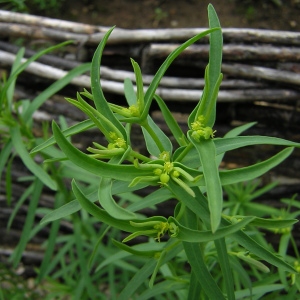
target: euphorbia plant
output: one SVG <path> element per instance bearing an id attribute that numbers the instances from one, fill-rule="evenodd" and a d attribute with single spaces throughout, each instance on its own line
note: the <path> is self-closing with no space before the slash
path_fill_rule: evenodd
<path id="1" fill-rule="evenodd" d="M 162 283 L 155 278 L 163 266 L 179 257 L 186 259 L 190 267 L 189 275 L 174 277 L 175 290 L 185 288 L 188 299 L 236 299 L 237 294 L 232 273 L 232 249 L 228 250 L 228 240 L 236 242 L 241 250 L 235 256 L 260 270 L 265 272 L 269 270 L 262 260 L 288 273 L 295 273 L 294 268 L 264 246 L 256 242 L 247 232 L 248 226 L 266 228 L 290 227 L 298 220 L 292 219 L 280 220 L 259 218 L 251 215 L 230 215 L 223 211 L 223 186 L 251 180 L 260 176 L 286 159 L 299 144 L 278 138 L 257 136 L 240 136 L 240 134 L 254 124 L 248 124 L 234 129 L 222 137 L 215 137 L 216 104 L 222 77 L 221 71 L 222 53 L 222 33 L 218 18 L 213 7 L 208 5 L 209 29 L 191 38 L 171 53 L 160 67 L 146 91 L 143 85 L 142 73 L 138 64 L 131 60 L 136 79 L 136 91 L 130 79 L 124 82 L 125 96 L 129 106 L 125 107 L 110 103 L 106 100 L 101 87 L 99 66 L 103 49 L 113 28 L 108 31 L 99 45 L 93 57 L 91 71 L 91 92 L 86 91 L 77 94 L 77 99 L 66 99 L 84 112 L 90 119 L 63 131 L 53 121 L 53 131 L 54 137 L 38 147 L 33 151 L 38 151 L 56 142 L 65 155 L 67 159 L 99 179 L 97 190 L 89 191 L 78 182 L 72 180 L 72 188 L 76 201 L 66 205 L 45 217 L 43 221 L 50 221 L 69 214 L 82 208 L 87 211 L 102 223 L 128 233 L 122 241 L 114 241 L 115 246 L 134 255 L 149 257 L 147 261 L 119 295 L 119 299 L 129 299 L 149 276 L 149 285 L 154 288 Z M 183 132 L 162 98 L 155 93 L 162 77 L 175 58 L 189 46 L 209 34 L 210 48 L 208 65 L 205 72 L 205 87 L 198 103 L 188 118 L 188 132 Z M 242 147 L 258 144 L 269 144 L 287 146 L 284 150 L 266 160 L 247 167 L 230 170 L 220 170 L 219 166 L 225 152 Z M 87 154 L 78 149 L 68 140 L 69 136 L 86 130 L 94 126 L 105 136 L 107 143 L 103 145 L 95 142 L 88 149 Z M 175 198 L 178 202 L 173 215 L 146 217 L 138 211 Z M 149 113 L 152 101 L 156 101 L 172 134 L 178 145 L 176 150 L 170 139 L 155 123 Z M 150 185 L 157 187 L 151 194 L 147 195 L 142 203 L 128 202 L 126 206 L 121 206 L 116 199 L 124 193 L 137 191 Z M 142 154 L 131 148 L 131 126 L 137 123 L 142 129 L 148 154 Z M 212 275 L 212 267 L 204 252 L 208 245 L 213 249 L 220 272 L 218 276 Z M 149 249 L 146 245 L 142 250 L 125 244 L 138 236 L 149 236 Z M 251 286 L 244 286 L 248 291 L 248 295 L 252 294 Z M 84 98 L 88 98 L 94 105 L 89 104 Z M 157 246 L 153 247 L 153 239 L 157 242 Z M 94 203 L 99 200 L 100 207 Z"/>

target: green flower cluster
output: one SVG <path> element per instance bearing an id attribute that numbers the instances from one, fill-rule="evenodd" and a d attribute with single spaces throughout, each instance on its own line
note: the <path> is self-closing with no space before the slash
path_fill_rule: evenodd
<path id="1" fill-rule="evenodd" d="M 205 126 L 205 117 L 202 115 L 200 115 L 195 122 L 194 121 L 191 125 L 192 132 L 191 135 L 195 141 L 196 140 L 198 142 L 203 138 L 207 140 L 207 139 L 212 138 L 214 137 L 214 133 L 217 131 L 214 131 L 211 127 L 207 126 Z"/>

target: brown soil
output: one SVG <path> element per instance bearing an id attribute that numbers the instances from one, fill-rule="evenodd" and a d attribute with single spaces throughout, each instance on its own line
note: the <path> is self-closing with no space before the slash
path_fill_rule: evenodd
<path id="1" fill-rule="evenodd" d="M 300 31 L 300 0 L 284 0 L 281 5 L 276 5 L 277 0 L 266 0 L 260 1 L 256 0 L 214 0 L 210 1 L 204 0 L 143 0 L 118 0 L 102 1 L 84 0 L 80 1 L 69 0 L 65 0 L 62 8 L 58 14 L 57 12 L 55 17 L 91 24 L 95 24 L 105 26 L 111 26 L 115 25 L 122 28 L 157 28 L 166 27 L 170 28 L 189 27 L 203 27 L 207 26 L 207 5 L 211 2 L 214 6 L 219 16 L 222 27 L 230 27 L 243 28 L 247 27 L 264 29 L 285 30 Z"/>

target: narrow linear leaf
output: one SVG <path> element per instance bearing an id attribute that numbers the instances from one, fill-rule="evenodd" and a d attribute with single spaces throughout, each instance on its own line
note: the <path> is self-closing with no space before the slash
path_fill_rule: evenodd
<path id="1" fill-rule="evenodd" d="M 124 220 L 128 220 L 137 219 L 136 214 L 123 208 L 116 203 L 112 196 L 112 190 L 111 192 L 112 182 L 110 178 L 101 178 L 100 181 L 99 189 L 98 191 L 99 201 L 101 205 L 107 212 L 109 214 L 116 219 Z"/>
<path id="2" fill-rule="evenodd" d="M 60 226 L 60 221 L 57 220 L 51 224 L 51 227 L 49 235 L 47 242 L 47 247 L 44 254 L 43 260 L 41 264 L 37 280 L 39 282 L 48 274 L 49 274 L 51 268 L 51 264 L 53 253 L 55 249 L 56 241 L 58 233 Z M 64 193 L 57 193 L 55 199 L 55 200 L 54 204 L 56 208 L 64 202 L 64 197 L 65 197 Z"/>
<path id="3" fill-rule="evenodd" d="M 212 232 L 216 232 L 217 229 L 220 223 L 223 201 L 223 196 L 221 183 L 219 175 L 218 166 L 216 162 L 216 158 L 215 147 L 214 143 L 211 139 L 207 140 L 201 140 L 200 142 L 196 142 L 191 136 L 189 131 L 188 136 L 189 140 L 193 143 L 194 147 L 196 148 L 200 158 L 203 171 L 206 189 L 209 209 L 210 213 L 211 221 L 211 226 Z"/>
<path id="4" fill-rule="evenodd" d="M 272 157 L 262 162 L 246 167 L 235 169 L 234 170 L 220 171 L 220 177 L 222 185 L 226 185 L 253 180 L 264 174 L 279 164 L 287 158 L 292 153 L 294 148 L 290 147 L 292 148 L 287 148 L 278 153 Z"/>
<path id="5" fill-rule="evenodd" d="M 172 144 L 170 140 L 166 135 L 160 128 L 153 120 L 149 115 L 147 119 L 148 126 L 146 126 L 151 128 L 146 128 L 142 127 L 142 131 L 145 139 L 147 149 L 150 154 L 156 157 L 159 157 L 160 153 L 164 151 L 169 151 L 167 152 L 172 153 Z M 148 131 L 151 130 L 154 134 L 157 139 L 158 140 L 154 140 L 152 136 L 151 136 Z"/>
<path id="6" fill-rule="evenodd" d="M 0 182 L 1 180 L 2 174 L 5 166 L 8 160 L 10 155 L 11 155 L 13 147 L 13 143 L 12 143 L 11 139 L 7 141 L 1 149 L 0 156 Z"/>
<path id="7" fill-rule="evenodd" d="M 259 298 L 263 297 L 266 293 L 282 290 L 286 287 L 282 284 L 267 284 L 269 285 L 256 286 L 252 288 L 252 293 L 251 295 L 249 289 L 240 290 L 235 292 L 236 298 L 237 300 L 240 299 L 245 299 L 245 297 L 254 296 L 259 295 L 260 297 Z"/>
<path id="8" fill-rule="evenodd" d="M 121 292 L 118 297 L 119 300 L 126 300 L 130 299 L 132 295 L 134 295 L 136 291 L 147 279 L 152 273 L 153 272 L 156 265 L 157 260 L 153 258 L 149 260 L 140 268 L 139 272 L 138 270 L 135 274 L 127 284 Z M 162 265 L 166 263 L 176 256 L 181 250 L 182 252 L 182 245 L 180 244 L 175 246 L 173 244 L 173 242 L 168 241 L 165 246 L 165 248 L 171 248 L 171 250 L 167 252 L 161 264 Z"/>
<path id="9" fill-rule="evenodd" d="M 213 28 L 206 30 L 199 34 L 193 37 L 184 43 L 179 47 L 169 54 L 169 55 L 159 69 L 155 75 L 147 90 L 144 100 L 145 100 L 145 106 L 144 111 L 141 117 L 143 119 L 145 119 L 148 114 L 150 108 L 151 102 L 154 96 L 156 90 L 159 84 L 161 79 L 165 73 L 168 68 L 177 56 L 181 53 L 188 47 L 194 43 L 198 40 L 211 33 L 215 31 L 220 31 L 220 28 Z"/>
<path id="10" fill-rule="evenodd" d="M 256 124 L 258 123 L 256 122 L 249 122 L 251 123 L 244 124 L 236 127 L 227 132 L 224 136 L 224 137 L 228 138 L 235 137 L 239 135 L 245 131 L 252 127 Z"/>
<path id="11" fill-rule="evenodd" d="M 178 229 L 178 234 L 176 236 L 177 239 L 187 242 L 194 243 L 208 242 L 223 238 L 235 232 L 244 228 L 245 227 L 255 219 L 255 217 L 245 217 L 242 221 L 238 222 L 235 224 L 223 227 L 219 227 L 217 231 L 213 233 L 211 230 L 203 231 L 196 230 L 190 229 L 184 226 L 180 223 L 173 217 L 169 217 L 168 222 L 170 223 L 171 222 L 175 223 L 179 230 Z"/>
<path id="12" fill-rule="evenodd" d="M 177 142 L 180 146 L 184 146 L 187 145 L 188 141 L 185 135 L 175 119 L 173 115 L 166 104 L 160 96 L 156 95 L 154 95 L 154 97 L 159 106 L 162 113 L 165 121 L 172 133 Z"/>
<path id="13" fill-rule="evenodd" d="M 85 120 L 83 121 L 78 123 L 62 131 L 65 137 L 68 137 L 95 127 L 95 125 L 92 120 Z M 41 151 L 50 146 L 54 145 L 56 142 L 54 136 L 53 136 L 49 138 L 49 139 L 37 146 L 29 152 L 31 153 L 29 154 L 34 154 Z"/>
<path id="14" fill-rule="evenodd" d="M 234 296 L 235 286 L 233 276 L 232 268 L 230 264 L 229 258 L 226 241 L 224 237 L 220 239 L 214 241 L 215 245 L 217 251 L 218 259 L 223 277 L 225 289 L 226 289 L 227 299 L 230 300 L 235 300 L 235 294 Z"/>
<path id="15" fill-rule="evenodd" d="M 75 181 L 74 179 L 72 182 L 72 189 L 73 191 L 75 196 L 79 202 L 83 209 L 84 209 L 89 213 L 102 222 L 106 224 L 127 232 L 135 232 L 136 228 L 132 226 L 131 226 L 129 222 L 124 220 L 119 220 L 112 217 L 105 211 L 101 209 L 96 205 L 87 199 L 86 197 L 81 191 Z"/>
<path id="16" fill-rule="evenodd" d="M 44 102 L 68 84 L 70 83 L 73 78 L 82 74 L 86 72 L 90 69 L 90 63 L 86 63 L 79 66 L 70 71 L 63 77 L 55 82 L 42 92 L 34 99 L 33 100 L 23 115 L 24 120 L 30 120 L 32 116 L 32 115 Z"/>
<path id="17" fill-rule="evenodd" d="M 294 268 L 274 254 L 259 244 L 250 237 L 244 232 L 240 230 L 231 234 L 232 238 L 243 247 L 249 251 L 253 254 L 257 256 L 271 264 L 288 272 L 294 273 L 295 272 Z M 189 195 L 189 194 L 172 182 L 170 181 L 169 185 L 169 189 L 173 192 L 175 197 L 182 202 L 192 211 L 204 222 L 206 226 L 210 226 L 210 221 L 208 208 L 207 203 L 201 192 L 196 189 L 194 189 L 196 196 L 195 198 Z M 224 226 L 229 226 L 230 222 L 222 218 L 221 224 Z"/>
<path id="18" fill-rule="evenodd" d="M 232 234 L 232 238 L 243 247 L 248 250 L 251 254 L 255 255 L 265 261 L 275 266 L 280 269 L 284 270 L 291 273 L 296 273 L 295 269 L 283 260 L 259 244 L 250 237 L 245 233 L 243 231 L 239 231 Z M 223 220 L 223 223 L 227 223 L 227 221 Z"/>
<path id="19" fill-rule="evenodd" d="M 204 291 L 208 299 L 220 299 L 226 300 L 221 290 L 215 281 L 208 269 L 206 263 L 204 259 L 204 253 L 203 253 L 199 243 L 183 242 L 183 246 L 189 262 L 192 269 L 192 273 L 194 273 L 198 281 L 197 284 L 201 285 L 202 290 Z M 196 230 L 197 226 L 197 216 L 191 210 L 187 209 L 186 210 L 182 220 L 184 225 L 192 230 Z"/>
<path id="20" fill-rule="evenodd" d="M 135 62 L 132 58 L 131 61 L 134 71 L 136 79 L 137 93 L 137 103 L 138 105 L 140 113 L 142 108 L 143 110 L 144 105 L 144 92 L 142 75 L 141 70 L 137 62 Z"/>
<path id="21" fill-rule="evenodd" d="M 91 88 L 95 105 L 98 112 L 104 116 L 114 124 L 122 134 L 125 139 L 126 136 L 126 132 L 123 126 L 116 117 L 111 110 L 107 101 L 103 93 L 100 80 L 100 73 L 101 57 L 105 46 L 108 39 L 114 28 L 114 27 L 108 30 L 102 39 L 95 52 L 92 60 L 91 71 Z"/>
<path id="22" fill-rule="evenodd" d="M 38 179 L 36 178 L 33 184 L 34 188 L 30 198 L 28 210 L 23 228 L 20 240 L 19 240 L 18 244 L 13 253 L 10 257 L 10 261 L 14 263 L 13 264 L 14 268 L 16 268 L 20 261 L 22 257 L 22 253 L 23 253 L 30 238 L 31 232 L 32 227 L 33 227 L 36 211 L 43 187 L 43 183 Z"/>
<path id="23" fill-rule="evenodd" d="M 136 247 L 129 246 L 123 243 L 121 243 L 113 239 L 112 241 L 114 245 L 118 247 L 120 249 L 129 253 L 133 255 L 145 257 L 154 257 L 155 255 L 156 254 L 160 252 L 162 247 L 155 247 L 158 249 L 152 250 L 140 250 L 136 249 Z M 147 246 L 148 249 L 149 247 L 149 245 L 145 245 Z M 160 245 L 158 244 L 153 244 L 156 245 Z"/>
<path id="24" fill-rule="evenodd" d="M 129 78 L 125 78 L 124 83 L 124 92 L 126 100 L 129 106 L 137 103 L 137 98 L 132 81 Z"/>
<path id="25" fill-rule="evenodd" d="M 34 161 L 29 154 L 23 142 L 21 133 L 19 127 L 12 127 L 10 131 L 12 142 L 16 152 L 19 154 L 23 162 L 28 169 L 47 186 L 52 190 L 56 190 L 57 189 L 56 182 L 37 164 Z"/>
<path id="26" fill-rule="evenodd" d="M 255 145 L 275 145 L 291 147 L 300 147 L 300 143 L 297 143 L 293 142 L 283 139 L 274 137 L 262 136 L 237 136 L 239 137 L 217 138 L 213 139 L 214 142 L 216 147 L 216 151 L 217 155 L 233 150 L 248 146 Z"/>
<path id="27" fill-rule="evenodd" d="M 40 223 L 42 224 L 54 221 L 58 219 L 64 218 L 78 211 L 82 208 L 80 204 L 77 199 L 75 199 L 64 205 L 52 211 L 43 217 Z M 127 182 L 122 182 L 118 181 L 113 184 L 112 192 L 114 195 L 132 191 L 133 189 L 128 188 Z M 144 198 L 146 203 L 149 196 L 150 198 L 152 194 L 155 200 L 158 199 L 157 201 L 161 199 L 166 200 L 172 197 L 172 196 L 168 190 L 166 195 L 164 188 L 159 190 L 149 195 Z M 98 192 L 96 191 L 88 195 L 88 200 L 95 203 L 98 199 Z M 144 206 L 141 208 L 137 205 L 136 209 L 133 202 L 133 207 L 128 206 L 128 210 L 132 211 L 136 211 L 144 207 L 148 207 L 148 205 Z M 162 195 L 160 195 L 162 191 Z"/>
<path id="28" fill-rule="evenodd" d="M 69 143 L 55 122 L 53 122 L 53 132 L 57 143 L 61 149 L 69 159 L 71 161 L 76 165 L 83 169 L 88 171 L 98 176 L 107 177 L 124 181 L 132 181 L 135 177 L 142 176 L 153 175 L 152 171 L 142 169 L 138 169 L 131 165 L 114 165 L 103 162 L 95 159 L 82 152 Z"/>
<path id="29" fill-rule="evenodd" d="M 16 78 L 19 74 L 25 70 L 30 63 L 36 60 L 43 55 L 60 48 L 73 42 L 74 41 L 67 41 L 54 46 L 53 46 L 39 52 L 28 59 L 16 69 L 14 73 L 10 76 L 6 83 L 1 92 L 0 100 L 0 104 L 2 104 L 5 96 L 6 92 L 11 85 L 11 84 Z"/>
<path id="30" fill-rule="evenodd" d="M 214 127 L 213 126 L 215 122 L 216 112 L 216 104 L 217 100 L 218 92 L 222 79 L 221 69 L 222 59 L 222 53 L 223 43 L 222 30 L 210 32 L 209 39 L 210 43 L 209 54 L 209 61 L 205 75 L 205 87 L 201 97 L 201 99 L 195 110 L 193 111 L 189 120 L 190 121 L 192 116 L 193 121 L 200 115 L 204 115 L 205 119 L 206 126 Z M 210 29 L 218 27 L 221 28 L 221 26 L 218 17 L 214 8 L 210 3 L 208 6 L 208 13 L 209 25 Z"/>
<path id="31" fill-rule="evenodd" d="M 14 207 L 10 215 L 9 219 L 7 223 L 7 227 L 8 231 L 10 229 L 14 219 L 17 214 L 19 210 L 23 204 L 29 197 L 33 192 L 34 187 L 34 183 L 32 183 L 22 194 L 20 198 L 18 200 L 16 204 L 14 204 Z"/>
<path id="32" fill-rule="evenodd" d="M 165 280 L 161 282 L 156 284 L 151 289 L 145 290 L 141 295 L 140 294 L 138 299 L 141 300 L 154 299 L 158 299 L 159 294 L 160 295 L 164 295 L 169 292 L 174 292 L 180 290 L 185 289 L 188 287 L 188 283 L 186 282 L 177 281 L 173 280 Z M 198 294 L 198 298 L 194 298 L 199 300 L 199 295 Z M 192 298 L 188 298 L 189 300 L 193 300 Z M 163 298 L 161 299 L 165 299 L 167 298 Z M 178 298 L 173 298 L 176 299 Z"/>
<path id="33" fill-rule="evenodd" d="M 251 225 L 263 228 L 270 229 L 274 229 L 290 227 L 298 222 L 298 220 L 296 219 L 285 219 L 281 220 L 271 219 L 267 219 L 255 217 L 255 218 L 251 223 Z"/>

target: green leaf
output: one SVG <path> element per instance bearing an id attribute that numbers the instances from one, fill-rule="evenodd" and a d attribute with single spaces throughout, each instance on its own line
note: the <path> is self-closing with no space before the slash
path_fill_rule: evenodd
<path id="1" fill-rule="evenodd" d="M 30 238 L 32 228 L 34 224 L 34 222 L 36 211 L 43 187 L 43 183 L 37 177 L 33 183 L 33 190 L 29 203 L 28 211 L 26 217 L 25 222 L 23 225 L 22 233 L 19 241 L 12 255 L 11 255 L 9 260 L 14 263 L 13 264 L 15 269 L 18 265 L 22 257 L 22 253 L 23 253 Z"/>
<path id="2" fill-rule="evenodd" d="M 129 106 L 133 105 L 137 103 L 137 98 L 132 81 L 128 78 L 125 78 L 124 83 L 124 92 L 126 100 Z"/>
<path id="3" fill-rule="evenodd" d="M 131 61 L 134 71 L 136 77 L 137 95 L 137 103 L 139 108 L 139 112 L 141 113 L 144 107 L 144 92 L 142 75 L 141 70 L 137 62 L 135 62 L 132 58 Z"/>
<path id="4" fill-rule="evenodd" d="M 10 155 L 11 155 L 13 147 L 13 144 L 11 140 L 8 140 L 1 149 L 0 156 L 0 181 L 1 183 L 1 179 L 4 168 L 8 160 Z"/>
<path id="5" fill-rule="evenodd" d="M 89 213 L 102 222 L 106 224 L 127 232 L 135 232 L 136 228 L 131 225 L 128 221 L 123 220 L 119 220 L 112 217 L 105 211 L 101 209 L 96 205 L 93 202 L 89 201 L 79 188 L 75 181 L 73 179 L 72 184 L 72 189 L 73 191 L 75 196 L 79 202 L 83 209 L 84 209 Z"/>
<path id="6" fill-rule="evenodd" d="M 23 46 L 18 52 L 13 63 L 11 70 L 9 79 L 10 83 L 7 89 L 6 98 L 7 96 L 7 103 L 10 108 L 12 107 L 14 93 L 15 91 L 15 86 L 17 78 L 18 77 L 16 73 L 15 75 L 15 71 L 23 64 L 21 62 L 24 56 L 25 50 L 25 49 Z M 3 92 L 4 93 L 2 90 L 1 93 Z"/>
<path id="7" fill-rule="evenodd" d="M 221 68 L 222 60 L 222 53 L 223 43 L 222 30 L 210 32 L 210 41 L 209 58 L 209 62 L 205 74 L 205 86 L 199 103 L 191 114 L 189 118 L 189 126 L 199 117 L 197 116 L 203 115 L 205 118 L 205 126 L 213 127 L 215 122 L 216 112 L 216 104 L 218 93 L 219 88 L 222 80 Z M 210 29 L 218 27 L 221 28 L 219 20 L 214 8 L 210 3 L 208 9 L 209 27 Z"/>
<path id="8" fill-rule="evenodd" d="M 188 141 L 185 135 L 175 119 L 173 115 L 166 104 L 160 96 L 156 95 L 154 95 L 154 97 L 159 106 L 162 113 L 165 121 L 173 135 L 177 142 L 180 146 L 184 146 L 187 145 Z"/>
<path id="9" fill-rule="evenodd" d="M 84 120 L 62 131 L 65 137 L 68 137 L 95 127 L 95 124 L 90 120 Z M 56 142 L 54 136 L 52 136 L 44 142 L 40 144 L 30 151 L 30 154 L 34 154 L 41 151 L 50 146 L 54 145 Z"/>
<path id="10" fill-rule="evenodd" d="M 232 233 L 231 237 L 238 243 L 253 254 L 270 263 L 271 264 L 288 272 L 295 272 L 295 270 L 287 263 L 263 247 L 242 231 L 238 231 L 233 233 Z M 169 189 L 173 192 L 175 197 L 183 203 L 192 211 L 203 221 L 206 226 L 210 226 L 210 221 L 208 208 L 205 199 L 199 190 L 194 189 L 196 196 L 195 198 L 190 195 L 170 180 Z M 222 219 L 221 223 L 224 227 L 230 225 L 230 222 L 224 219 Z"/>
<path id="11" fill-rule="evenodd" d="M 218 230 L 214 233 L 210 230 L 205 231 L 201 231 L 187 228 L 180 223 L 173 217 L 169 217 L 168 223 L 175 223 L 179 230 L 176 238 L 182 241 L 193 243 L 200 243 L 204 242 L 205 243 L 226 237 L 235 232 L 242 229 L 247 225 L 253 221 L 256 217 L 245 217 L 239 222 L 235 224 L 223 227 L 218 228 Z"/>
<path id="12" fill-rule="evenodd" d="M 74 77 L 78 76 L 87 71 L 90 69 L 90 63 L 86 63 L 79 66 L 70 71 L 63 77 L 55 82 L 42 92 L 34 99 L 33 99 L 31 103 L 25 112 L 24 111 L 23 118 L 25 120 L 30 120 L 34 112 L 48 99 L 59 91 L 64 87 L 69 84 Z"/>
<path id="13" fill-rule="evenodd" d="M 153 79 L 148 88 L 144 98 L 145 102 L 145 106 L 144 111 L 141 117 L 141 119 L 146 119 L 147 115 L 148 115 L 152 99 L 153 99 L 156 90 L 160 82 L 160 81 L 168 68 L 177 56 L 181 53 L 188 47 L 194 43 L 198 40 L 211 33 L 215 31 L 219 31 L 221 29 L 219 28 L 213 28 L 206 30 L 199 34 L 193 37 L 184 43 L 172 52 L 169 55 L 159 69 L 155 75 Z"/>
<path id="14" fill-rule="evenodd" d="M 211 226 L 212 232 L 216 232 L 217 229 L 220 223 L 223 201 L 223 196 L 221 183 L 219 175 L 218 166 L 216 162 L 216 156 L 215 145 L 211 139 L 198 141 L 197 143 L 191 136 L 189 131 L 188 135 L 189 139 L 197 150 L 200 158 L 204 176 L 206 190 L 211 220 Z"/>
<path id="15" fill-rule="evenodd" d="M 246 167 L 235 169 L 234 170 L 220 171 L 220 177 L 222 185 L 234 184 L 235 183 L 253 180 L 254 179 L 264 174 L 279 164 L 283 161 L 292 153 L 294 148 L 286 148 L 272 157 L 262 162 Z"/>
<path id="16" fill-rule="evenodd" d="M 49 236 L 47 240 L 47 246 L 44 255 L 43 260 L 40 266 L 37 281 L 39 282 L 50 272 L 51 264 L 53 256 L 53 253 L 55 249 L 56 241 L 60 226 L 60 221 L 56 221 L 51 224 L 51 226 Z M 55 198 L 55 202 L 54 204 L 56 208 L 64 202 L 65 194 L 63 193 L 57 193 Z"/>
<path id="17" fill-rule="evenodd" d="M 227 132 L 224 137 L 228 138 L 233 137 L 235 137 L 239 135 L 250 128 L 254 126 L 257 122 L 249 122 L 251 123 L 244 124 L 236 127 Z"/>
<path id="18" fill-rule="evenodd" d="M 254 298 L 257 299 L 262 299 L 263 296 L 268 293 L 277 291 L 282 290 L 286 287 L 282 284 L 269 284 L 265 285 L 252 287 L 252 297 L 255 296 L 259 295 L 259 298 Z M 250 295 L 251 297 L 250 291 L 249 289 L 245 289 L 243 290 L 239 290 L 235 292 L 236 298 L 237 300 L 240 299 L 245 299 L 246 296 L 248 298 Z"/>
<path id="19" fill-rule="evenodd" d="M 149 115 L 147 118 L 147 127 L 142 127 L 143 134 L 145 139 L 147 149 L 150 154 L 156 157 L 160 157 L 158 156 L 164 151 L 168 151 L 171 155 L 172 151 L 172 144 L 170 140 L 166 135 L 160 128 L 153 120 Z M 149 134 L 149 130 L 154 133 L 153 134 Z M 153 136 L 154 134 L 155 138 L 154 140 Z"/>
<path id="20" fill-rule="evenodd" d="M 132 165 L 114 165 L 103 162 L 95 159 L 82 152 L 69 143 L 55 122 L 53 122 L 53 132 L 57 143 L 61 149 L 65 154 L 73 163 L 81 168 L 90 172 L 95 175 L 110 178 L 117 179 L 123 181 L 132 181 L 135 177 L 142 176 L 153 175 L 153 172 L 148 170 L 134 168 L 136 167 Z"/>
<path id="21" fill-rule="evenodd" d="M 256 217 L 251 223 L 251 225 L 262 228 L 270 229 L 274 229 L 290 227 L 299 221 L 296 219 L 268 219 L 260 218 Z"/>
<path id="22" fill-rule="evenodd" d="M 47 186 L 52 190 L 56 190 L 57 189 L 56 182 L 37 164 L 34 161 L 29 154 L 23 142 L 21 133 L 19 127 L 14 127 L 10 129 L 10 131 L 12 142 L 16 152 L 19 154 L 23 162 L 28 169 Z"/>
<path id="23" fill-rule="evenodd" d="M 252 254 L 264 260 L 280 269 L 284 270 L 287 272 L 296 273 L 295 269 L 275 254 L 274 254 L 259 244 L 245 233 L 243 231 L 239 231 L 232 234 L 232 238 L 243 247 L 249 251 Z M 223 220 L 223 223 L 227 223 L 227 221 Z"/>
<path id="24" fill-rule="evenodd" d="M 129 205 L 128 206 L 128 210 L 133 211 L 138 211 L 147 208 L 149 208 L 157 204 L 161 203 L 170 199 L 174 196 L 172 194 L 168 189 L 162 188 L 161 188 L 149 194 L 145 197 L 143 197 L 142 201 L 136 202 Z"/>
<path id="25" fill-rule="evenodd" d="M 157 260 L 153 258 L 150 258 L 139 270 L 139 271 L 134 274 L 134 275 L 121 292 L 118 297 L 118 300 L 125 300 L 133 298 L 131 296 L 135 294 L 136 291 L 145 281 L 151 275 L 155 268 Z M 183 245 L 179 244 L 175 246 L 173 245 L 173 241 L 168 241 L 165 246 L 164 248 L 170 249 L 165 256 L 161 264 L 162 265 L 166 263 L 175 257 L 178 253 L 182 251 L 182 246 Z"/>
<path id="26" fill-rule="evenodd" d="M 64 218 L 78 211 L 82 208 L 80 204 L 77 199 L 75 199 L 64 205 L 45 215 L 41 221 L 41 224 L 50 222 L 54 221 L 58 219 Z M 113 185 L 112 192 L 114 195 L 119 194 L 121 194 L 125 192 L 129 192 L 129 193 L 133 190 L 132 188 L 128 188 L 128 186 L 127 182 L 115 181 Z M 98 199 L 98 195 L 97 191 L 95 191 L 87 196 L 90 202 L 96 202 Z M 169 196 L 168 197 L 168 199 L 172 197 L 172 196 L 168 190 L 169 195 L 165 196 L 164 192 L 160 198 L 160 192 L 156 197 L 163 200 L 165 199 L 163 198 Z M 128 210 L 133 211 L 134 211 L 138 210 L 140 206 L 138 204 L 136 210 L 134 204 L 136 204 L 137 203 L 132 203 L 133 207 L 128 206 Z M 144 198 L 147 203 L 147 200 L 146 200 L 148 196 Z M 165 190 L 159 190 L 155 192 L 163 191 Z M 152 194 L 148 195 L 151 196 Z M 155 197 L 154 200 L 156 199 Z"/>
<path id="27" fill-rule="evenodd" d="M 34 184 L 32 184 L 27 188 L 26 188 L 24 192 L 23 192 L 21 196 L 18 200 L 16 204 L 14 204 L 14 207 L 10 215 L 9 219 L 7 223 L 7 227 L 8 231 L 10 229 L 14 219 L 17 214 L 19 210 L 23 204 L 30 196 L 33 192 L 34 186 Z"/>
<path id="28" fill-rule="evenodd" d="M 237 136 L 239 137 L 217 138 L 213 139 L 214 142 L 216 147 L 216 151 L 217 155 L 233 150 L 248 146 L 255 145 L 275 145 L 293 147 L 300 147 L 300 143 L 297 143 L 289 141 L 284 139 L 272 137 L 264 136 Z"/>
<path id="29" fill-rule="evenodd" d="M 31 57 L 32 58 L 27 59 L 25 63 L 21 64 L 15 71 L 16 72 L 12 73 L 2 89 L 0 97 L 0 106 L 2 106 L 2 104 L 6 95 L 6 91 L 10 88 L 11 85 L 15 80 L 18 75 L 25 70 L 28 65 L 32 62 L 36 60 L 43 55 L 60 48 L 73 42 L 71 41 L 67 41 L 51 47 L 39 52 Z"/>
<path id="30" fill-rule="evenodd" d="M 235 291 L 235 284 L 234 284 L 232 268 L 230 264 L 228 252 L 225 238 L 222 238 L 214 241 L 217 252 L 218 258 L 223 278 L 224 284 L 226 290 L 227 298 L 229 300 L 235 300 L 234 289 Z"/>
<path id="31" fill-rule="evenodd" d="M 118 247 L 120 249 L 129 253 L 133 255 L 145 257 L 153 257 L 158 253 L 161 251 L 162 245 L 157 243 L 153 243 L 153 245 L 152 245 L 148 243 L 144 244 L 144 250 L 137 249 L 137 248 L 141 248 L 141 244 L 140 244 L 133 246 L 129 246 L 123 243 L 121 243 L 113 239 L 112 241 L 114 245 Z M 154 245 L 155 250 L 149 250 L 150 246 L 152 249 Z"/>
<path id="32" fill-rule="evenodd" d="M 193 284 L 200 284 L 203 290 L 206 294 L 209 299 L 220 299 L 226 300 L 222 292 L 209 271 L 207 267 L 206 263 L 204 259 L 204 254 L 201 248 L 199 243 L 183 242 L 184 249 L 192 269 L 192 273 L 194 273 L 198 280 L 198 282 Z M 192 213 L 189 209 L 186 209 L 185 213 L 183 216 L 183 221 L 185 226 L 193 230 L 197 229 L 197 219 L 196 215 Z"/>
<path id="33" fill-rule="evenodd" d="M 95 52 L 92 60 L 91 75 L 91 88 L 95 105 L 97 110 L 101 114 L 111 122 L 115 125 L 122 134 L 124 139 L 126 140 L 126 132 L 123 126 L 119 121 L 111 110 L 107 101 L 103 93 L 100 80 L 100 71 L 101 57 L 106 43 L 110 35 L 114 28 L 113 27 L 107 31 L 102 39 Z"/>
<path id="34" fill-rule="evenodd" d="M 123 208 L 116 203 L 112 196 L 111 189 L 112 183 L 111 179 L 107 178 L 101 178 L 98 193 L 99 201 L 101 205 L 107 212 L 109 214 L 116 219 L 125 220 L 130 220 L 135 219 L 137 218 L 136 214 L 124 208 Z"/>
<path id="35" fill-rule="evenodd" d="M 140 294 L 138 300 L 157 299 L 159 295 L 163 295 L 169 292 L 174 293 L 174 292 L 182 289 L 186 289 L 188 287 L 188 283 L 186 282 L 179 281 L 173 280 L 165 280 L 156 284 L 150 289 L 145 290 L 141 295 Z M 170 299 L 165 297 L 161 299 Z M 193 299 L 189 298 L 187 299 L 191 300 Z"/>

